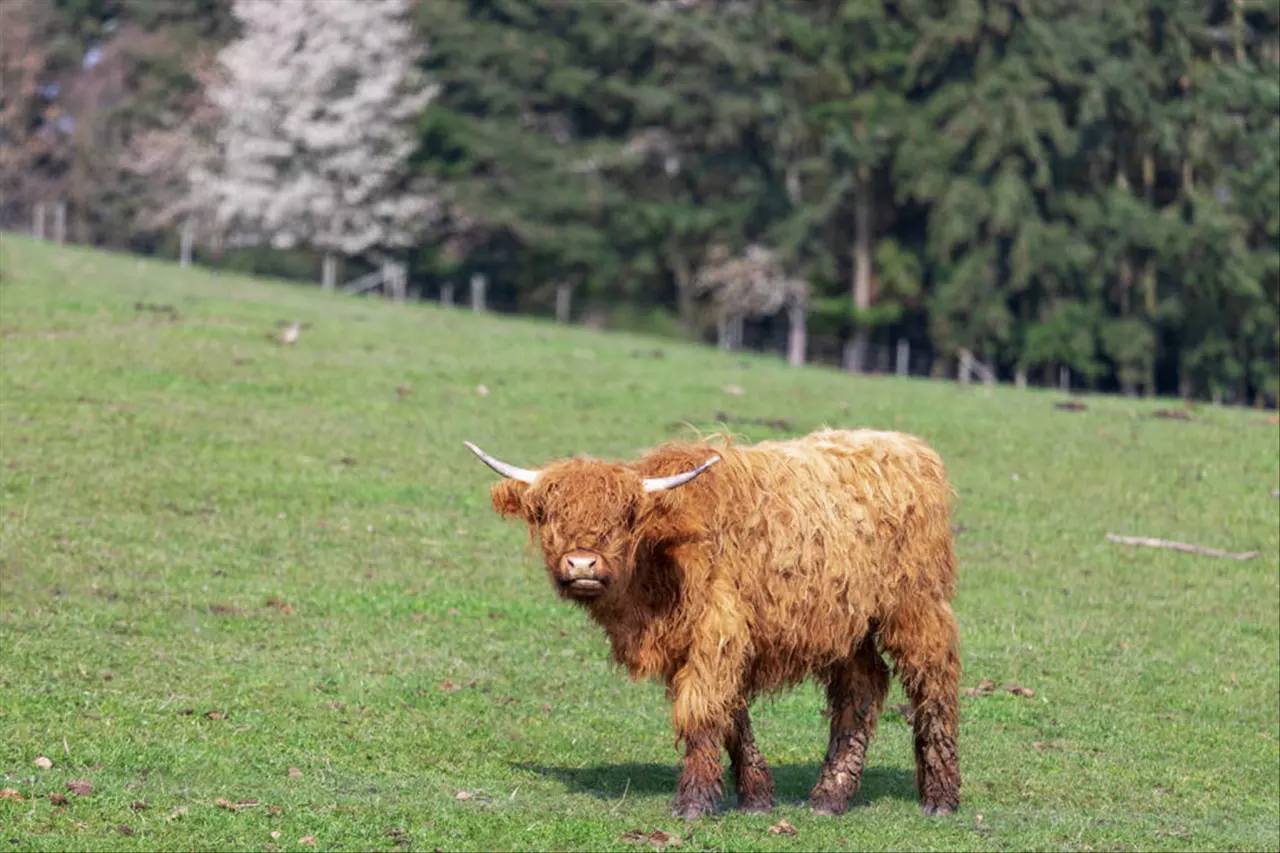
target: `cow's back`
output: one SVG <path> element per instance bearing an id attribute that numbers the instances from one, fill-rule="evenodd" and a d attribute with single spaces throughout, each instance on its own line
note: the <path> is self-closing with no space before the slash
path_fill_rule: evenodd
<path id="1" fill-rule="evenodd" d="M 941 459 L 925 442 L 908 434 L 868 430 L 822 430 L 800 438 L 727 450 L 715 484 L 724 493 L 713 529 L 718 537 L 719 571 L 732 575 L 748 612 L 761 690 L 794 681 L 821 659 L 842 660 L 872 625 L 896 605 L 901 596 L 930 589 L 949 598 L 955 569 L 950 540 L 949 485 Z"/>

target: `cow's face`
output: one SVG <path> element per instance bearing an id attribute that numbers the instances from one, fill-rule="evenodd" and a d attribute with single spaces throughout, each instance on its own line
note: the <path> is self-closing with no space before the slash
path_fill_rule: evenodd
<path id="1" fill-rule="evenodd" d="M 494 505 L 501 513 L 520 516 L 528 523 L 541 548 L 549 575 L 562 595 L 581 601 L 601 597 L 613 586 L 622 586 L 630 570 L 634 524 L 644 496 L 640 479 L 619 468 L 604 463 L 583 461 L 560 464 L 548 470 L 532 485 L 509 479 L 493 486 Z"/>
<path id="2" fill-rule="evenodd" d="M 492 487 L 491 495 L 495 509 L 501 514 L 523 518 L 541 547 L 549 576 L 561 595 L 584 603 L 620 593 L 626 586 L 634 565 L 636 521 L 644 514 L 653 492 L 674 488 L 694 478 L 717 460 L 715 456 L 694 470 L 670 477 L 646 479 L 619 465 L 589 460 L 572 460 L 556 463 L 536 472 L 518 468 L 489 457 L 473 445 L 467 444 L 479 457 L 506 478 Z"/>

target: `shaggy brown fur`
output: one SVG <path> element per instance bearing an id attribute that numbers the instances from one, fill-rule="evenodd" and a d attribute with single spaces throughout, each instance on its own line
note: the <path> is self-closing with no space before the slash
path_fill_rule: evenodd
<path id="1" fill-rule="evenodd" d="M 828 754 L 809 802 L 816 811 L 838 815 L 858 788 L 866 749 L 890 683 L 880 649 L 890 655 L 914 709 L 916 781 L 926 814 L 953 812 L 960 802 L 957 754 L 959 658 L 957 628 L 950 605 L 955 581 L 947 475 L 938 455 L 919 438 L 895 432 L 823 430 L 802 438 L 739 447 L 727 442 L 671 442 L 630 463 L 564 459 L 547 465 L 532 485 L 507 478 L 492 486 L 493 505 L 502 514 L 523 517 L 562 596 L 580 603 L 608 634 L 615 658 L 636 678 L 659 677 L 667 686 L 675 732 L 687 750 L 673 813 L 690 819 L 712 811 L 720 791 L 720 749 L 727 746 L 742 808 L 761 812 L 773 807 L 773 781 L 752 736 L 747 707 L 753 697 L 815 677 L 826 686 L 831 718 Z M 691 482 L 667 491 L 645 493 L 641 479 L 690 471 L 716 453 L 722 458 Z"/>

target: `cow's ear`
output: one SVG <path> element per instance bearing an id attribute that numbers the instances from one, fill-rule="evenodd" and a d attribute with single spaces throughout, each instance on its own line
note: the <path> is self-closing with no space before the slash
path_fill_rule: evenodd
<path id="1" fill-rule="evenodd" d="M 491 486 L 491 498 L 494 509 L 502 516 L 524 516 L 525 510 L 523 498 L 528 485 L 520 481 L 512 479 L 504 479 Z"/>

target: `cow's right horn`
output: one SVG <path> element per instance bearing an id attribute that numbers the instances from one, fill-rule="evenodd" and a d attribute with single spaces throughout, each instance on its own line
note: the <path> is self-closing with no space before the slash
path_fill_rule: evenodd
<path id="1" fill-rule="evenodd" d="M 503 476 L 529 484 L 534 483 L 539 475 L 538 471 L 521 468 L 501 461 L 487 454 L 467 440 L 464 444 L 492 469 Z"/>
<path id="2" fill-rule="evenodd" d="M 644 491 L 649 492 L 663 491 L 677 487 L 690 481 L 721 459 L 717 454 L 690 471 L 663 478 L 646 478 L 643 483 Z"/>

